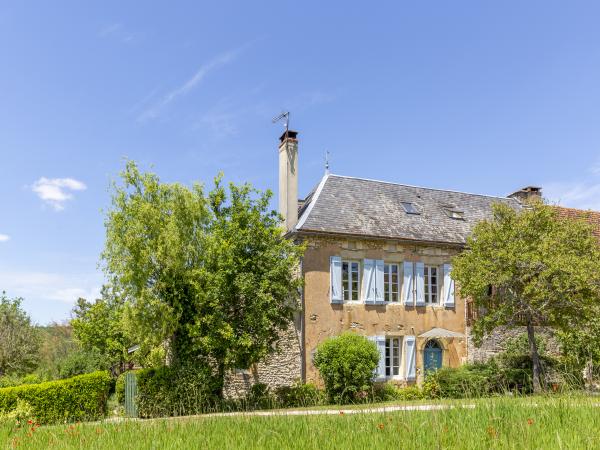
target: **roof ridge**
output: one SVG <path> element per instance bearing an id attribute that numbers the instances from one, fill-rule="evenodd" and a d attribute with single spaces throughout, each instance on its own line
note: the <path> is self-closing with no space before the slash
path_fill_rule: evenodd
<path id="1" fill-rule="evenodd" d="M 434 188 L 421 186 L 412 185 L 403 183 L 396 183 L 387 181 L 371 179 L 369 178 L 349 176 L 333 174 L 329 174 L 330 177 L 335 177 L 360 180 L 394 185 L 398 186 L 402 186 L 435 191 L 442 192 L 447 192 L 470 195 L 478 196 L 482 197 L 495 198 L 506 200 L 511 200 L 519 203 L 518 200 L 510 197 L 502 196 L 497 196 L 484 194 L 480 194 L 462 191 L 455 190 Z"/>

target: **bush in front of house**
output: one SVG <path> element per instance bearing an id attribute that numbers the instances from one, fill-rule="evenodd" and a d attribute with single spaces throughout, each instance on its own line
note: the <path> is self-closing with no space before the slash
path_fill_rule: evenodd
<path id="1" fill-rule="evenodd" d="M 422 389 L 417 386 L 410 386 L 400 387 L 390 383 L 382 383 L 380 384 L 376 384 L 373 388 L 373 400 L 376 402 L 399 401 L 407 401 L 418 400 L 426 398 L 425 394 Z"/>
<path id="2" fill-rule="evenodd" d="M 276 394 L 279 406 L 283 408 L 302 407 L 306 407 L 322 405 L 326 404 L 327 399 L 324 391 L 321 390 L 311 383 L 302 383 L 298 381 L 290 386 L 284 386 L 277 388 L 275 392 Z"/>
<path id="3" fill-rule="evenodd" d="M 427 375 L 422 389 L 426 398 L 460 398 L 481 397 L 509 392 L 516 392 L 524 394 L 531 392 L 532 388 L 531 373 L 525 369 L 501 367 L 493 360 L 486 363 L 467 364 L 456 368 L 445 367 Z"/>
<path id="4" fill-rule="evenodd" d="M 314 364 L 318 369 L 324 382 L 327 395 L 330 401 L 339 403 L 359 401 L 367 398 L 372 387 L 374 371 L 379 361 L 379 353 L 375 344 L 364 337 L 347 331 L 339 336 L 329 338 L 321 343 L 318 347 L 314 357 Z"/>
<path id="5" fill-rule="evenodd" d="M 74 421 L 95 420 L 106 416 L 107 400 L 114 381 L 108 372 L 95 372 L 66 379 L 35 384 L 28 384 L 0 389 L 0 414 L 5 414 L 15 410 L 18 406 L 24 402 L 28 405 L 38 422 L 42 424 Z"/>
<path id="6" fill-rule="evenodd" d="M 189 365 L 180 366 L 166 366 L 143 369 L 136 372 L 137 380 L 137 402 L 139 417 L 160 417 L 199 414 L 214 410 L 219 403 L 218 391 L 219 383 L 215 378 L 210 367 L 203 365 Z"/>

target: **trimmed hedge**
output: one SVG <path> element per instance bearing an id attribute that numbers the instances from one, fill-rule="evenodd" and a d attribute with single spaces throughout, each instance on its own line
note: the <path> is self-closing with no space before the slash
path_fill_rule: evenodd
<path id="1" fill-rule="evenodd" d="M 35 384 L 4 388 L 0 389 L 0 414 L 8 413 L 16 408 L 18 400 L 24 401 L 32 407 L 33 413 L 38 422 L 43 424 L 74 421 L 95 420 L 104 417 L 107 411 L 107 398 L 114 382 L 109 373 L 101 371 L 77 376 L 72 378 Z"/>
<path id="2" fill-rule="evenodd" d="M 218 392 L 219 383 L 214 377 L 210 368 L 204 365 L 149 368 L 136 371 L 137 381 L 137 402 L 139 417 L 162 417 L 198 414 L 215 410 L 219 403 Z"/>

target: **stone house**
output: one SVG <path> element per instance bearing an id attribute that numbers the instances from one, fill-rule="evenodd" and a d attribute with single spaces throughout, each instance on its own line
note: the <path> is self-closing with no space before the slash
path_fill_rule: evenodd
<path id="1" fill-rule="evenodd" d="M 286 131 L 279 139 L 279 209 L 284 219 L 288 237 L 306 245 L 306 251 L 299 269 L 304 279 L 299 312 L 293 325 L 282 337 L 279 351 L 255 367 L 232 374 L 228 384 L 229 395 L 240 395 L 256 382 L 266 383 L 273 388 L 299 381 L 321 383 L 313 361 L 314 351 L 323 340 L 349 330 L 365 336 L 376 343 L 381 355 L 376 379 L 405 385 L 422 382 L 426 372 L 443 366 L 456 367 L 468 361 L 479 360 L 492 354 L 494 345 L 501 338 L 492 336 L 485 355 L 470 345 L 468 321 L 472 312 L 468 303 L 456 294 L 452 277 L 452 259 L 465 245 L 467 236 L 476 223 L 491 216 L 492 204 L 501 202 L 517 208 L 533 197 L 541 197 L 541 188 L 529 186 L 506 197 L 498 197 L 405 185 L 326 173 L 313 190 L 303 200 L 298 200 L 298 141 L 296 131 Z"/>

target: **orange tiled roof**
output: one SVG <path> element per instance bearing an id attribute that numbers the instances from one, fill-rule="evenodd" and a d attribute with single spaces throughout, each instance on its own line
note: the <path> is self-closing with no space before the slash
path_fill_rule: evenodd
<path id="1" fill-rule="evenodd" d="M 593 233 L 598 239 L 600 242 L 600 212 L 596 211 L 589 210 L 585 210 L 556 206 L 555 208 L 558 210 L 559 216 L 563 217 L 574 218 L 583 218 L 589 221 L 594 228 Z"/>

